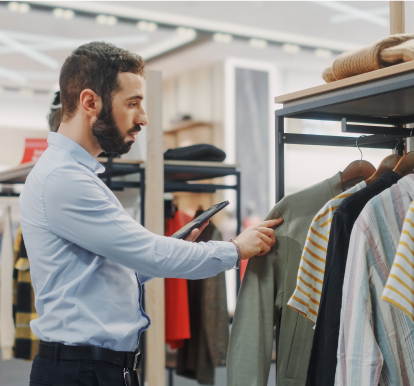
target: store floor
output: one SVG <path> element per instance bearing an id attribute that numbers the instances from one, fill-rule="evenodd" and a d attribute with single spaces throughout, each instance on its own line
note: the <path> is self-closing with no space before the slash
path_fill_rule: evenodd
<path id="1" fill-rule="evenodd" d="M 22 360 L 13 359 L 9 361 L 3 361 L 0 357 L 0 386 L 29 386 L 29 377 L 31 366 L 31 362 L 27 362 Z M 195 382 L 174 374 L 173 377 L 173 386 L 196 386 L 199 385 Z M 226 386 L 226 372 L 224 367 L 216 369 L 216 386 Z M 275 386 L 275 364 L 271 364 L 271 368 L 268 386 Z M 169 386 L 168 381 L 168 372 L 166 372 L 166 380 L 167 378 L 166 386 Z"/>

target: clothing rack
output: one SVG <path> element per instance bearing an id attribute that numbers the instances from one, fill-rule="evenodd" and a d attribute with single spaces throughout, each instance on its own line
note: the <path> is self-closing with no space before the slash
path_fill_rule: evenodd
<path id="1" fill-rule="evenodd" d="M 414 97 L 414 62 L 409 62 L 350 78 L 275 98 L 275 103 L 282 103 L 284 107 L 275 111 L 276 151 L 276 202 L 280 201 L 285 195 L 285 144 L 372 148 L 385 149 L 391 149 L 402 156 L 407 143 L 413 135 L 413 129 L 407 129 L 406 125 L 414 123 L 414 105 L 411 101 Z M 353 137 L 286 133 L 284 127 L 284 118 L 335 121 L 341 122 L 341 131 L 348 133 L 369 134 L 364 136 Z M 278 350 L 278 339 L 280 331 L 276 331 L 276 358 Z"/>

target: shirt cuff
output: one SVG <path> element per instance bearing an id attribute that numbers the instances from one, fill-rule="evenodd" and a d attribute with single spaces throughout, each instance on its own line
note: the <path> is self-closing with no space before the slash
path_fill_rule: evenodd
<path id="1" fill-rule="evenodd" d="M 234 244 L 230 242 L 222 241 L 209 241 L 217 245 L 220 257 L 222 263 L 219 272 L 229 270 L 235 267 L 237 262 L 238 257 L 237 250 Z"/>

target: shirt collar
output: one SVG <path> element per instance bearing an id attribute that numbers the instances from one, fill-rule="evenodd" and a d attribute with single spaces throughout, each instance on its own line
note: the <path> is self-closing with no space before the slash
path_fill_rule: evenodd
<path id="1" fill-rule="evenodd" d="M 85 166 L 93 172 L 93 173 L 97 174 L 104 173 L 105 169 L 96 159 L 81 146 L 74 141 L 67 137 L 59 133 L 51 132 L 48 136 L 48 143 L 56 146 L 67 151 L 77 162 Z"/>

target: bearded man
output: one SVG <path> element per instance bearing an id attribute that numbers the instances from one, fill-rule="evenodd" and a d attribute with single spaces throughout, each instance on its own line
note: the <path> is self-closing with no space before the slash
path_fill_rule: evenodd
<path id="1" fill-rule="evenodd" d="M 204 227 L 194 230 L 185 241 L 159 236 L 148 231 L 125 212 L 117 199 L 97 175 L 105 170 L 95 159 L 101 152 L 123 154 L 129 151 L 141 129 L 148 121 L 142 102 L 144 98 L 144 62 L 140 56 L 106 43 L 96 42 L 80 46 L 64 62 L 60 75 L 62 120 L 57 133 L 50 133 L 48 139 L 49 145 L 29 175 L 20 198 L 22 232 L 26 243 L 35 295 L 35 305 L 39 318 L 31 322 L 32 332 L 41 340 L 38 353 L 34 360 L 29 385 L 70 386 L 125 386 L 139 385 L 135 370 L 141 357 L 136 350 L 140 335 L 151 323 L 141 305 L 142 285 L 153 277 L 177 277 L 189 279 L 202 279 L 235 267 L 239 260 L 267 253 L 276 241 L 271 227 L 277 225 L 281 220 L 268 221 L 247 229 L 232 242 L 192 243 Z"/>

